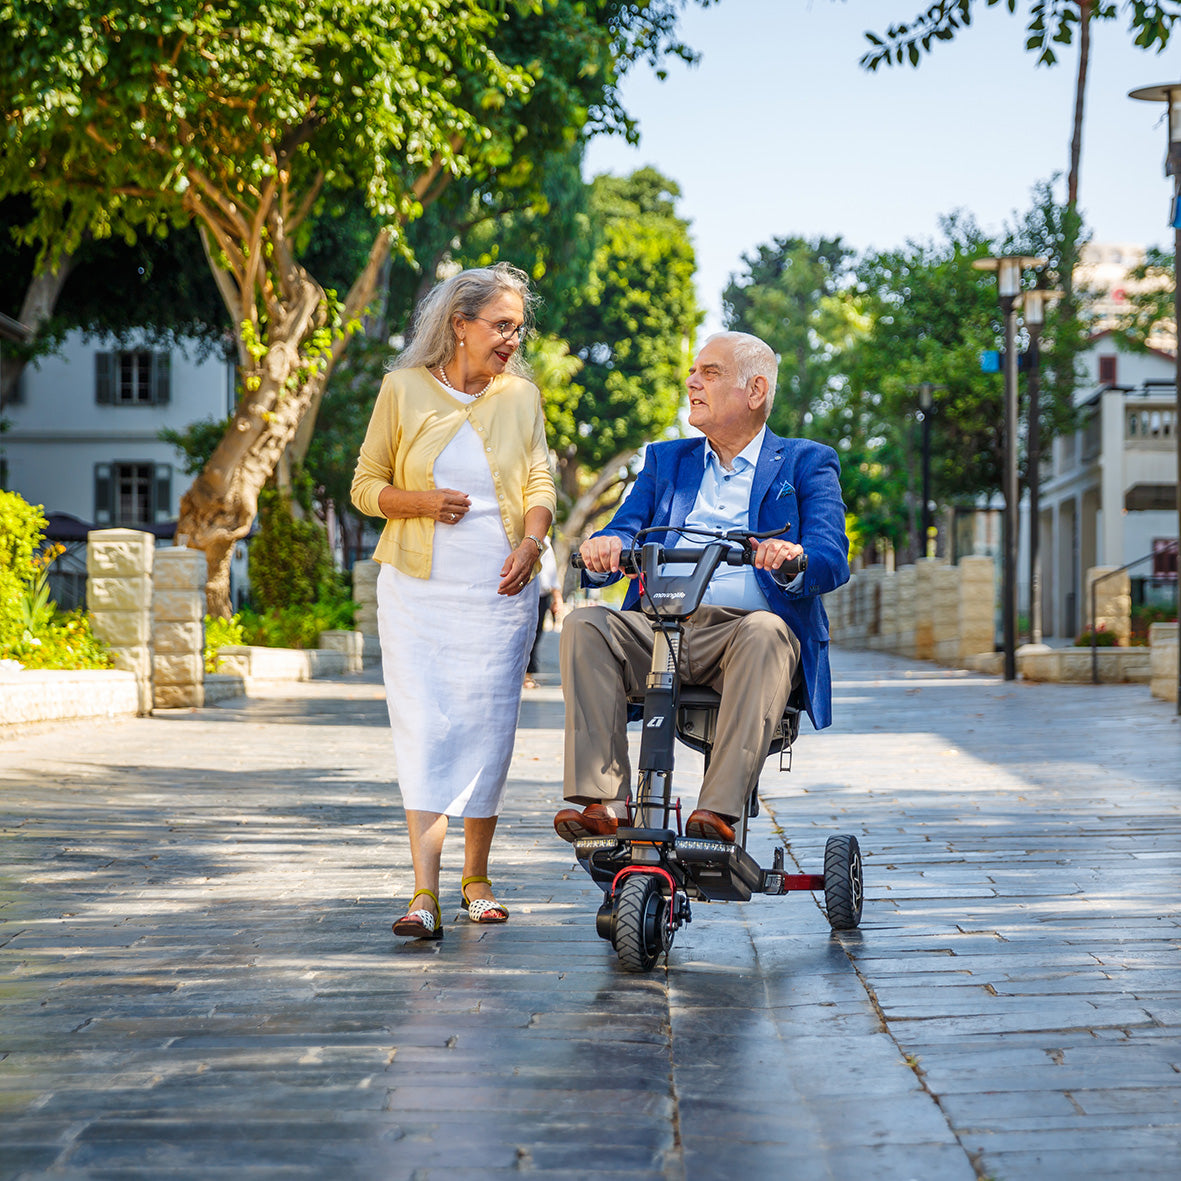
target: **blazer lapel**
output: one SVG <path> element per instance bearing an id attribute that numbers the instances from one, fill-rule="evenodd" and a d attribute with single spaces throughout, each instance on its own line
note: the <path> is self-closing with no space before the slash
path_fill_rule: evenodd
<path id="1" fill-rule="evenodd" d="M 749 525 L 752 531 L 758 532 L 760 510 L 763 502 L 784 461 L 786 446 L 786 441 L 768 431 L 765 436 L 757 464 L 751 491 L 749 518 Z"/>
<path id="2" fill-rule="evenodd" d="M 679 527 L 685 523 L 693 507 L 700 487 L 703 470 L 705 442 L 703 438 L 698 445 L 687 448 L 680 457 L 674 481 L 674 493 L 669 512 L 668 524 Z"/>

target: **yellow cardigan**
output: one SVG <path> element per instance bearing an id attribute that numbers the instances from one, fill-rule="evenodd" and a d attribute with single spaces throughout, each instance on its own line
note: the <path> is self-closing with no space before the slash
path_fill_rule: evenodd
<path id="1" fill-rule="evenodd" d="M 507 536 L 514 549 L 524 538 L 524 516 L 533 507 L 556 508 L 556 492 L 549 466 L 541 398 L 537 387 L 523 378 L 505 374 L 495 377 L 486 394 L 466 405 L 453 397 L 423 368 L 392 370 L 383 380 L 359 456 L 351 489 L 352 504 L 364 514 L 381 517 L 377 498 L 387 484 L 402 490 L 435 489 L 433 463 L 466 419 L 483 440 Z M 426 579 L 430 573 L 435 521 L 427 516 L 387 520 L 373 556 L 376 561 L 388 562 L 407 575 Z"/>

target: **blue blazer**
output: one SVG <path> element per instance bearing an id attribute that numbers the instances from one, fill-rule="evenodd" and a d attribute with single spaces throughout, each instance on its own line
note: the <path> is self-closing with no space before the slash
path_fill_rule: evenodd
<path id="1" fill-rule="evenodd" d="M 818 730 L 831 724 L 831 678 L 828 656 L 828 621 L 820 596 L 844 584 L 850 578 L 844 505 L 839 480 L 839 460 L 833 448 L 810 440 L 782 438 L 766 431 L 752 485 L 749 520 L 752 533 L 791 525 L 785 538 L 803 546 L 809 561 L 800 589 L 789 593 L 768 571 L 754 571 L 772 610 L 784 619 L 799 641 L 807 713 Z M 683 526 L 694 504 L 704 471 L 705 438 L 700 437 L 649 444 L 641 472 L 627 497 L 607 527 L 595 535 L 619 535 L 627 548 L 638 529 L 664 525 Z M 695 545 L 691 539 L 678 541 L 675 534 L 648 534 L 644 540 L 667 545 Z M 624 610 L 638 610 L 638 587 L 633 579 L 623 602 Z"/>

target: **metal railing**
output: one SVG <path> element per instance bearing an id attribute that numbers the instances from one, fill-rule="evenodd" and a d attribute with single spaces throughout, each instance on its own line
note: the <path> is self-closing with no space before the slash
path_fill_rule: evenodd
<path id="1" fill-rule="evenodd" d="M 1178 552 L 1178 543 L 1174 541 L 1156 551 L 1110 571 L 1094 579 L 1090 587 L 1090 627 L 1091 673 L 1092 684 L 1098 684 L 1097 603 L 1097 587 L 1099 583 L 1144 563 L 1159 558 L 1162 553 Z M 1179 619 L 1181 619 L 1181 561 L 1178 561 L 1178 574 L 1174 576 L 1178 587 L 1178 603 Z"/>

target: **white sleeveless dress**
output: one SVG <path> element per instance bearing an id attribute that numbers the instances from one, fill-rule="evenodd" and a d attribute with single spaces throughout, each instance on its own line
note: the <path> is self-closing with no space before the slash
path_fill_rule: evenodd
<path id="1" fill-rule="evenodd" d="M 534 578 L 518 596 L 497 595 L 501 568 L 511 549 L 499 509 L 495 487 L 480 436 L 466 420 L 438 457 L 433 470 L 436 487 L 458 489 L 470 496 L 471 509 L 457 525 L 435 524 L 430 578 L 414 578 L 382 562 L 377 584 L 379 632 L 398 783 L 405 808 L 454 816 L 489 817 L 500 813 L 518 718 L 524 672 L 536 626 L 539 587 Z"/>

